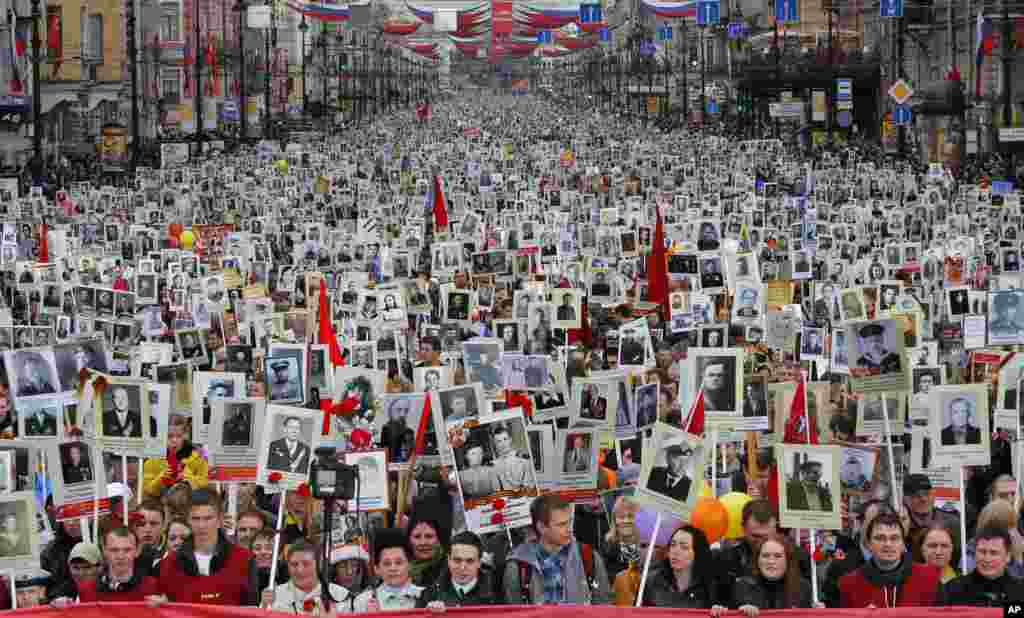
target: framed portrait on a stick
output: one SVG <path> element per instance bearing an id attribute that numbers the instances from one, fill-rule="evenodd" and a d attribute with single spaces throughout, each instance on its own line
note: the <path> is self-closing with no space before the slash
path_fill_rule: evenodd
<path id="1" fill-rule="evenodd" d="M 321 426 L 321 411 L 295 407 L 268 404 L 264 416 L 264 424 L 262 432 L 257 475 L 259 483 L 269 489 L 294 489 L 307 480 L 314 452 L 319 444 L 318 440 Z"/>
<path id="2" fill-rule="evenodd" d="M 842 526 L 840 510 L 841 495 L 839 469 L 840 446 L 833 446 L 776 444 L 780 492 L 780 522 L 783 527 L 802 528 L 811 528 L 823 530 L 839 530 Z"/>
<path id="3" fill-rule="evenodd" d="M 15 571 L 38 567 L 40 550 L 39 534 L 36 519 L 36 506 L 34 497 L 31 492 L 20 492 L 12 494 L 0 496 L 0 571 L 5 570 Z"/>
<path id="4" fill-rule="evenodd" d="M 212 464 L 221 470 L 223 480 L 238 482 L 256 482 L 265 412 L 267 404 L 264 398 L 233 397 L 216 399 L 210 401 L 212 410 L 208 434 L 209 439 L 207 444 Z"/>
<path id="5" fill-rule="evenodd" d="M 703 439 L 665 423 L 654 424 L 651 437 L 644 449 L 641 466 L 640 479 L 637 487 L 636 496 L 638 500 L 685 519 L 689 516 L 695 506 L 703 485 L 704 451 Z"/>
<path id="6" fill-rule="evenodd" d="M 984 384 L 957 384 L 932 387 L 931 394 L 930 418 L 928 424 L 933 465 L 941 466 L 988 466 L 991 462 L 989 415 L 988 410 L 988 386 Z"/>

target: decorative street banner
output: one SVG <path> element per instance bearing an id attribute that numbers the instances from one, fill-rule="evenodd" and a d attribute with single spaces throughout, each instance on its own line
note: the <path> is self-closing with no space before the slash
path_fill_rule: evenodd
<path id="1" fill-rule="evenodd" d="M 492 0 L 492 31 L 491 62 L 495 63 L 499 62 L 504 53 L 503 43 L 510 38 L 513 30 L 514 20 L 513 2 L 505 0 Z"/>
<path id="2" fill-rule="evenodd" d="M 105 603 L 99 604 L 77 604 L 61 610 L 44 607 L 16 611 L 39 618 L 136 618 L 139 614 L 155 613 L 143 603 Z M 253 607 L 245 607 L 181 604 L 165 604 L 157 612 L 161 618 L 254 618 L 268 616 L 267 611 Z M 652 607 L 637 609 L 608 606 L 587 606 L 587 612 L 593 618 L 623 618 L 627 613 L 637 618 L 707 618 L 707 610 L 670 609 Z M 575 618 L 579 612 L 578 606 L 517 606 L 489 607 L 488 611 L 499 613 L 506 618 Z M 782 618 L 819 618 L 823 616 L 834 618 L 863 618 L 866 610 L 860 609 L 802 609 L 761 612 L 767 616 Z M 955 608 L 899 607 L 884 610 L 886 618 L 946 618 L 959 612 Z M 437 612 L 425 609 L 376 612 L 377 618 L 433 618 Z M 1004 615 L 1000 608 L 972 608 L 969 613 L 977 618 L 994 618 Z M 474 616 L 480 612 L 480 607 L 447 607 L 445 613 L 449 616 Z M 167 591 L 172 597 L 175 591 Z"/>

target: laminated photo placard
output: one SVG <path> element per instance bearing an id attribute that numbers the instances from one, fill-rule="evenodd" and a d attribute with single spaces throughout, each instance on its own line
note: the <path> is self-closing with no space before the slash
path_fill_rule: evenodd
<path id="1" fill-rule="evenodd" d="M 212 465 L 217 466 L 221 473 L 221 480 L 236 482 L 256 482 L 267 401 L 262 398 L 230 397 L 228 398 L 215 398 L 210 401 L 211 409 L 207 446 Z"/>
<path id="2" fill-rule="evenodd" d="M 321 431 L 321 411 L 282 405 L 268 404 L 264 414 L 264 423 L 261 435 L 257 475 L 258 483 L 267 489 L 280 491 L 296 489 L 301 484 L 307 481 L 315 450 L 319 445 L 319 439 Z"/>
<path id="3" fill-rule="evenodd" d="M 785 527 L 827 530 L 840 530 L 843 526 L 840 512 L 841 488 L 839 465 L 841 446 L 809 446 L 785 444 L 776 444 L 776 460 L 779 464 L 778 468 L 780 493 L 780 524 Z"/>
<path id="4" fill-rule="evenodd" d="M 637 500 L 684 519 L 688 518 L 695 506 L 703 486 L 704 439 L 665 423 L 657 423 L 652 430 L 651 436 L 643 447 L 644 453 L 641 464 L 640 478 L 636 492 Z"/>
<path id="5" fill-rule="evenodd" d="M 555 451 L 550 455 L 545 465 L 553 465 L 556 476 L 552 490 L 577 496 L 587 495 L 597 489 L 597 459 L 602 429 L 592 427 L 587 428 L 555 429 Z"/>
<path id="6" fill-rule="evenodd" d="M 36 517 L 37 510 L 34 497 L 31 492 L 19 492 L 0 496 L 0 571 L 16 571 L 33 569 L 38 567 L 41 548 Z"/>
<path id="7" fill-rule="evenodd" d="M 94 442 L 77 440 L 60 444 L 53 443 L 47 446 L 47 460 L 50 465 L 50 478 L 57 482 L 53 482 L 53 495 L 57 521 L 76 519 L 81 516 L 92 516 L 97 507 L 101 514 L 109 512 L 110 506 L 107 497 L 107 484 L 106 471 L 103 465 L 102 452 Z"/>
<path id="8" fill-rule="evenodd" d="M 988 386 L 984 384 L 937 385 L 931 389 L 930 416 L 928 425 L 933 464 L 940 466 L 988 466 L 991 461 L 989 416 L 988 405 Z"/>
<path id="9" fill-rule="evenodd" d="M 469 529 L 482 533 L 530 525 L 530 504 L 539 491 L 530 438 L 521 408 L 514 408 L 494 413 L 477 421 L 469 421 L 450 435 L 449 446 L 453 453 L 457 478 Z M 499 508 L 498 500 L 504 501 L 504 506 Z M 494 513 L 501 513 L 496 519 Z"/>

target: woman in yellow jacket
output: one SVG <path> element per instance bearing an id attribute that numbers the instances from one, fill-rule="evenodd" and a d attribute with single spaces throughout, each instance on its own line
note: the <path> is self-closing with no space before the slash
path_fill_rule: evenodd
<path id="1" fill-rule="evenodd" d="M 151 458 L 146 460 L 144 466 L 144 492 L 146 496 L 160 498 L 167 489 L 179 483 L 188 483 L 193 490 L 207 487 L 209 470 L 208 463 L 186 438 L 187 427 L 184 423 L 172 421 L 168 428 L 168 443 L 167 456 L 163 458 Z"/>

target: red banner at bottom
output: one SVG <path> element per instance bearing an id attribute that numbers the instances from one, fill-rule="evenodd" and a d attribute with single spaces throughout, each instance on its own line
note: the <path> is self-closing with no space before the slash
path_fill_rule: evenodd
<path id="1" fill-rule="evenodd" d="M 78 605 L 62 611 L 47 607 L 17 611 L 47 618 L 136 618 L 140 615 L 157 615 L 161 618 L 220 618 L 267 617 L 268 611 L 250 607 L 229 607 L 176 604 L 168 604 L 155 611 L 140 603 L 104 603 Z M 948 618 L 970 612 L 971 618 L 994 618 L 1003 616 L 1000 608 L 907 607 L 881 610 L 886 618 Z M 592 606 L 587 608 L 588 618 L 625 618 L 626 613 L 636 613 L 651 618 L 708 617 L 708 610 L 689 610 L 665 608 L 623 608 L 612 606 Z M 520 606 L 486 607 L 488 612 L 498 611 L 503 618 L 578 618 L 579 607 L 567 606 Z M 865 618 L 865 609 L 797 609 L 793 610 L 761 612 L 763 616 L 777 616 L 781 618 Z M 426 609 L 375 613 L 378 618 L 404 617 L 409 618 L 438 618 L 438 613 Z M 482 607 L 448 608 L 444 614 L 478 615 Z M 728 616 L 740 616 L 739 612 L 729 612 Z"/>

